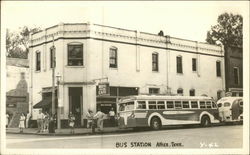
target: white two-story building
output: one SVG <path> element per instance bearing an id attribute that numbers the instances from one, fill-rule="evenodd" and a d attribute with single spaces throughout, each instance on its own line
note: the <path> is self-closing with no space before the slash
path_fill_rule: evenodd
<path id="1" fill-rule="evenodd" d="M 55 54 L 56 60 L 55 74 L 61 75 L 59 86 L 59 95 L 58 106 L 61 110 L 60 115 L 63 120 L 67 120 L 70 111 L 80 116 L 76 123 L 84 126 L 84 121 L 87 110 L 91 109 L 95 111 L 98 106 L 103 112 L 108 113 L 111 107 L 116 108 L 116 100 L 123 96 L 141 94 L 155 94 L 196 96 L 203 95 L 211 96 L 215 99 L 219 98 L 224 91 L 225 87 L 224 70 L 224 53 L 221 47 L 204 43 L 166 36 L 161 36 L 154 34 L 95 24 L 87 23 L 62 23 L 31 35 L 30 53 L 29 57 L 30 61 L 31 80 L 30 95 L 31 108 L 36 105 L 44 106 L 48 111 L 51 107 L 52 67 L 52 52 L 51 47 L 55 46 L 56 50 Z M 104 93 L 101 88 L 109 86 L 108 92 Z"/>

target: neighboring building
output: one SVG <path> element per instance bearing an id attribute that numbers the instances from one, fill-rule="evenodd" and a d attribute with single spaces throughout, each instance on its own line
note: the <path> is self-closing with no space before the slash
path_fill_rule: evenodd
<path id="1" fill-rule="evenodd" d="M 9 127 L 18 127 L 20 114 L 23 113 L 27 114 L 29 111 L 29 96 L 28 91 L 29 73 L 29 64 L 28 59 L 11 58 L 7 58 L 6 61 L 6 70 L 7 74 L 6 79 L 6 111 L 11 117 L 9 124 Z"/>
<path id="2" fill-rule="evenodd" d="M 243 96 L 243 54 L 242 47 L 225 47 L 225 74 L 226 88 L 226 92 L 229 92 L 229 95 L 232 96 Z"/>
<path id="3" fill-rule="evenodd" d="M 61 24 L 48 28 L 31 36 L 30 52 L 31 90 L 30 96 L 31 106 L 51 108 L 52 67 L 53 43 L 56 49 L 56 62 L 55 73 L 62 75 L 59 86 L 59 106 L 61 110 L 61 118 L 66 122 L 70 111 L 81 116 L 76 123 L 83 125 L 87 110 L 91 109 L 95 111 L 98 106 L 106 114 L 112 106 L 116 109 L 116 101 L 122 96 L 142 94 L 189 95 L 187 96 L 207 95 L 217 99 L 217 95 L 224 91 L 225 87 L 224 70 L 224 52 L 220 46 L 211 45 L 204 43 L 166 36 L 161 36 L 153 34 L 94 24 L 87 23 L 71 24 Z"/>

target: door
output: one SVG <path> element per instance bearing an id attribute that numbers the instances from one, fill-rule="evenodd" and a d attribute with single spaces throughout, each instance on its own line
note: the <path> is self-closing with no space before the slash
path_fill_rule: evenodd
<path id="1" fill-rule="evenodd" d="M 69 87 L 69 112 L 73 112 L 72 113 L 75 117 L 76 118 L 75 123 L 75 127 L 80 127 L 81 125 L 81 115 L 83 110 L 82 105 L 82 87 Z"/>

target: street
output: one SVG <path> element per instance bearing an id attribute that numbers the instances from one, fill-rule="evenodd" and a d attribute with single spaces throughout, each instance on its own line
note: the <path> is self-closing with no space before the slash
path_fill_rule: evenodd
<path id="1" fill-rule="evenodd" d="M 181 148 L 241 148 L 243 139 L 243 125 L 231 125 L 229 126 L 217 126 L 205 128 L 196 127 L 194 128 L 185 128 L 181 127 L 177 128 L 169 128 L 157 131 L 135 131 L 117 134 L 94 135 L 76 136 L 45 136 L 35 135 L 13 134 L 7 134 L 7 143 L 6 141 L 7 148 L 45 148 L 43 149 L 50 148 L 131 148 L 139 149 L 144 148 L 158 148 L 162 149 Z"/>

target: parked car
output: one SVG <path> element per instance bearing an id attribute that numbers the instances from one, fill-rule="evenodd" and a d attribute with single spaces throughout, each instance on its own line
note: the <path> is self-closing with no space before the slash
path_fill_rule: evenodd
<path id="1" fill-rule="evenodd" d="M 218 111 L 219 109 L 219 115 L 221 119 L 221 122 L 239 122 L 243 121 L 243 97 L 224 97 L 217 101 Z"/>

